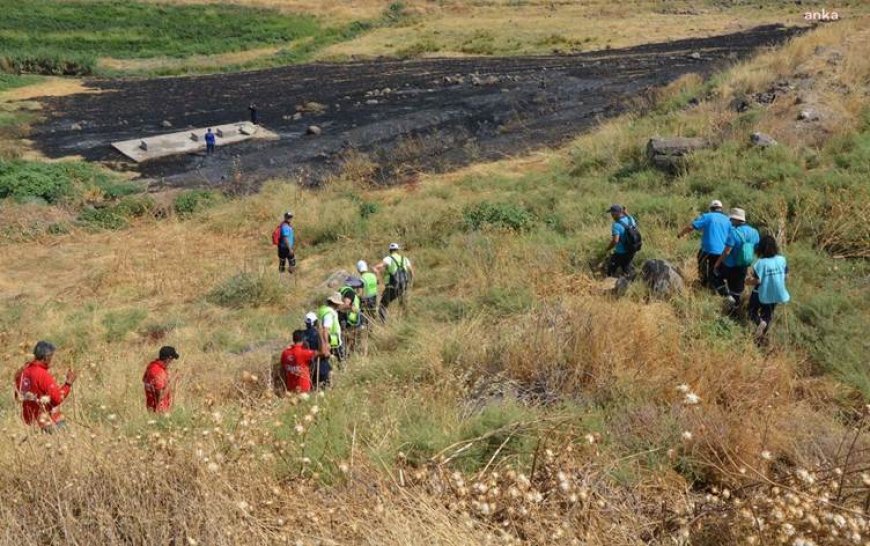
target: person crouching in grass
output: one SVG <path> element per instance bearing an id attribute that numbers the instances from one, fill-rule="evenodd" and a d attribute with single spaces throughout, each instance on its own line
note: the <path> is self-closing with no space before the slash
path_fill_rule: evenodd
<path id="1" fill-rule="evenodd" d="M 786 303 L 791 299 L 786 287 L 786 281 L 788 274 L 788 265 L 784 256 L 780 255 L 776 240 L 771 235 L 764 235 L 755 250 L 759 259 L 749 268 L 746 280 L 746 284 L 754 287 L 750 297 L 748 312 L 750 318 L 756 326 L 755 337 L 757 344 L 762 345 L 766 343 L 766 335 L 773 319 L 774 311 L 777 304 Z"/>
<path id="2" fill-rule="evenodd" d="M 281 364 L 285 374 L 285 383 L 287 392 L 294 393 L 306 393 L 311 391 L 310 363 L 318 353 L 306 347 L 304 343 L 306 337 L 304 330 L 295 330 L 292 335 L 293 344 L 282 352 L 281 359 Z"/>

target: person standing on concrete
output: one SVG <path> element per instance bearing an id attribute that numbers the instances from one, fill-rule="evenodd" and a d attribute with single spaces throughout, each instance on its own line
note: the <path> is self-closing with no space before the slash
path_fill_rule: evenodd
<path id="1" fill-rule="evenodd" d="M 395 300 L 400 300 L 400 304 L 404 304 L 404 297 L 409 288 L 414 276 L 411 261 L 399 254 L 400 247 L 399 243 L 390 243 L 388 248 L 389 254 L 379 263 L 375 267 L 375 271 L 380 275 L 386 273 L 384 290 L 380 300 L 379 315 L 381 321 L 385 323 L 387 316 L 387 307 Z"/>
<path id="2" fill-rule="evenodd" d="M 22 402 L 22 418 L 26 424 L 39 426 L 42 431 L 50 433 L 63 429 L 65 425 L 64 418 L 58 408 L 69 395 L 77 376 L 76 372 L 70 368 L 66 373 L 66 378 L 63 385 L 58 386 L 49 369 L 56 349 L 54 345 L 46 341 L 39 341 L 34 348 L 33 353 L 34 359 L 17 372 L 14 379 L 15 396 L 18 401 Z"/>
<path id="3" fill-rule="evenodd" d="M 748 313 L 750 318 L 756 326 L 755 337 L 757 343 L 762 346 L 766 341 L 766 335 L 772 322 L 775 308 L 777 304 L 790 302 L 790 295 L 786 287 L 786 282 L 788 274 L 788 265 L 784 256 L 780 255 L 776 240 L 771 235 L 764 235 L 755 249 L 758 260 L 749 268 L 746 283 L 754 287 L 749 300 Z"/>
<path id="4" fill-rule="evenodd" d="M 173 403 L 169 367 L 179 356 L 175 348 L 170 346 L 164 346 L 159 351 L 158 358 L 148 365 L 143 376 L 143 382 L 145 394 L 146 407 L 150 412 L 161 413 L 169 412 Z"/>
<path id="5" fill-rule="evenodd" d="M 274 229 L 272 237 L 273 239 L 273 244 L 277 245 L 279 264 L 279 273 L 285 271 L 285 261 L 287 265 L 286 269 L 290 274 L 294 273 L 296 265 L 295 252 L 295 232 L 292 226 L 293 213 L 289 211 L 284 213 L 283 221 Z"/>
<path id="6" fill-rule="evenodd" d="M 251 102 L 248 107 L 250 115 L 250 120 L 253 125 L 258 125 L 258 111 L 257 107 L 255 103 Z"/>
<path id="7" fill-rule="evenodd" d="M 216 137 L 211 128 L 208 128 L 205 135 L 206 149 L 207 155 L 213 154 L 215 150 Z"/>
<path id="8" fill-rule="evenodd" d="M 632 216 L 628 215 L 626 209 L 622 205 L 614 204 L 608 210 L 613 220 L 611 228 L 611 238 L 605 252 L 613 251 L 606 266 L 606 275 L 614 278 L 621 269 L 623 276 L 630 276 L 634 275 L 633 260 L 635 255 L 640 249 L 642 244 L 636 221 Z"/>
<path id="9" fill-rule="evenodd" d="M 677 234 L 678 239 L 694 231 L 701 231 L 701 245 L 697 255 L 698 273 L 699 282 L 702 286 L 715 289 L 713 273 L 713 267 L 724 250 L 726 240 L 731 229 L 730 219 L 722 212 L 723 206 L 720 200 L 712 200 L 709 206 L 709 211 L 702 214 L 685 227 Z"/>
<path id="10" fill-rule="evenodd" d="M 742 294 L 744 290 L 747 268 L 753 263 L 755 252 L 755 246 L 761 241 L 758 231 L 746 223 L 746 212 L 738 207 L 730 210 L 729 218 L 732 226 L 727 237 L 724 250 L 714 264 L 714 274 L 717 279 L 717 292 L 728 299 L 729 307 L 729 314 L 733 315 L 740 306 Z"/>

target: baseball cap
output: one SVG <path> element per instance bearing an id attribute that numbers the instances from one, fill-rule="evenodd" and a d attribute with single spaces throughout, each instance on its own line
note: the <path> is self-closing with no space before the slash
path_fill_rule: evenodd
<path id="1" fill-rule="evenodd" d="M 335 292 L 327 298 L 327 302 L 333 303 L 337 305 L 340 305 L 344 303 L 344 301 L 340 293 L 336 292 Z"/>
<path id="2" fill-rule="evenodd" d="M 744 210 L 740 208 L 732 208 L 730 212 L 729 217 L 731 219 L 746 222 L 746 215 Z"/>
<path id="3" fill-rule="evenodd" d="M 612 204 L 607 211 L 609 213 L 620 213 L 624 211 L 624 207 L 618 204 Z"/>
<path id="4" fill-rule="evenodd" d="M 361 273 L 368 271 L 368 267 L 366 262 L 363 260 L 361 260 L 357 262 L 356 267 L 357 271 Z"/>
<path id="5" fill-rule="evenodd" d="M 284 215 L 285 218 L 291 218 L 294 216 L 292 212 L 288 210 L 288 211 L 285 212 Z"/>
<path id="6" fill-rule="evenodd" d="M 723 203 L 719 200 L 713 199 L 710 203 L 708 207 L 712 209 L 716 208 L 720 209 L 723 208 Z"/>
<path id="7" fill-rule="evenodd" d="M 171 346 L 163 346 L 159 351 L 159 359 L 164 360 L 170 358 L 177 359 L 181 356 L 177 352 L 175 348 Z"/>
<path id="8" fill-rule="evenodd" d="M 308 312 L 305 316 L 305 323 L 308 325 L 312 325 L 317 322 L 318 319 L 316 314 L 313 312 Z"/>
<path id="9" fill-rule="evenodd" d="M 389 250 L 398 250 L 400 249 L 400 245 L 397 243 L 394 242 L 389 244 Z"/>

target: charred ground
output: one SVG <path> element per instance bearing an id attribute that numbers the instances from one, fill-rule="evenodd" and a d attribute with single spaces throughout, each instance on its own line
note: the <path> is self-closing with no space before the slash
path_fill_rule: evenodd
<path id="1" fill-rule="evenodd" d="M 50 158 L 77 155 L 137 173 L 154 187 L 212 186 L 243 178 L 252 190 L 269 177 L 299 175 L 314 184 L 336 169 L 352 154 L 364 154 L 376 167 L 374 177 L 381 182 L 400 180 L 419 170 L 441 170 L 474 161 L 498 158 L 538 147 L 554 146 L 604 117 L 621 112 L 631 99 L 691 72 L 708 73 L 764 47 L 779 44 L 801 30 L 770 26 L 727 35 L 567 56 L 446 59 L 407 61 L 389 60 L 340 64 L 313 64 L 242 73 L 179 78 L 95 80 L 86 83 L 101 92 L 43 99 L 47 116 L 30 133 L 36 147 Z M 278 133 L 281 140 L 243 143 L 220 149 L 215 156 L 189 155 L 131 164 L 109 145 L 114 141 L 246 119 L 250 102 L 257 104 L 261 124 Z M 321 129 L 319 136 L 305 134 L 312 124 Z"/>

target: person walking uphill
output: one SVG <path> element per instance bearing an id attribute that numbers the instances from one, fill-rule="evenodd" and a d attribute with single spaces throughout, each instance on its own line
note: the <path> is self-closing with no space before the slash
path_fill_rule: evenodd
<path id="1" fill-rule="evenodd" d="M 162 413 L 170 411 L 173 403 L 169 366 L 180 357 L 175 348 L 170 346 L 163 346 L 159 351 L 158 358 L 150 363 L 146 368 L 143 378 L 146 408 L 151 412 Z"/>
<path id="2" fill-rule="evenodd" d="M 404 296 L 407 292 L 414 276 L 412 265 L 409 259 L 399 254 L 400 247 L 399 243 L 391 243 L 388 248 L 389 254 L 382 261 L 375 266 L 375 270 L 380 276 L 386 272 L 385 287 L 381 297 L 379 309 L 380 321 L 386 321 L 388 306 L 397 299 L 402 303 Z"/>
<path id="3" fill-rule="evenodd" d="M 293 213 L 289 211 L 284 213 L 283 221 L 277 226 L 273 232 L 272 238 L 273 244 L 277 246 L 278 257 L 279 261 L 279 273 L 284 272 L 286 262 L 286 270 L 292 274 L 295 270 L 296 265 L 295 250 L 295 231 L 292 225 Z"/>
<path id="4" fill-rule="evenodd" d="M 342 341 L 342 334 L 338 311 L 343 307 L 344 303 L 342 296 L 336 292 L 327 298 L 324 304 L 318 309 L 317 316 L 320 326 L 320 336 L 321 356 L 326 359 L 335 356 L 339 361 L 343 360 L 344 353 L 344 349 Z"/>
<path id="5" fill-rule="evenodd" d="M 63 385 L 58 386 L 53 376 L 49 370 L 56 349 L 54 345 L 46 341 L 39 341 L 34 348 L 33 353 L 34 359 L 17 372 L 14 379 L 15 396 L 18 401 L 22 402 L 22 418 L 26 424 L 39 426 L 42 431 L 52 433 L 65 427 L 65 421 L 58 408 L 69 395 L 77 376 L 74 370 L 68 369 Z"/>
<path id="6" fill-rule="evenodd" d="M 732 227 L 726 240 L 723 252 L 714 264 L 714 274 L 717 278 L 717 292 L 728 299 L 730 308 L 728 313 L 733 314 L 739 307 L 745 284 L 747 269 L 754 259 L 754 250 L 760 239 L 758 231 L 746 223 L 746 214 L 744 210 L 739 208 L 732 208 L 729 217 Z"/>
<path id="7" fill-rule="evenodd" d="M 615 203 L 608 210 L 613 220 L 611 228 L 611 239 L 605 250 L 607 252 L 614 249 L 606 266 L 606 274 L 610 277 L 615 277 L 620 269 L 625 277 L 634 275 L 633 260 L 635 255 L 642 245 L 641 236 L 637 226 L 637 222 L 632 216 L 628 215 L 624 207 Z"/>
<path id="8" fill-rule="evenodd" d="M 750 318 L 756 326 L 755 337 L 757 342 L 760 346 L 766 342 L 766 335 L 772 321 L 776 305 L 789 302 L 791 297 L 786 288 L 786 281 L 788 274 L 788 265 L 785 257 L 779 254 L 779 250 L 775 239 L 769 235 L 765 235 L 760 241 L 755 250 L 759 259 L 749 268 L 746 283 L 754 287 L 750 297 L 748 312 Z"/>
<path id="9" fill-rule="evenodd" d="M 313 312 L 308 312 L 305 316 L 304 342 L 308 349 L 315 351 L 315 357 L 312 365 L 310 369 L 310 375 L 312 388 L 316 389 L 323 385 L 328 385 L 329 381 L 329 377 L 331 369 L 328 356 L 324 357 L 321 348 L 321 334 L 319 326 L 319 320 L 317 314 Z"/>
<path id="10" fill-rule="evenodd" d="M 715 263 L 724 251 L 725 243 L 731 228 L 731 223 L 728 217 L 722 212 L 723 206 L 720 200 L 713 200 L 709 206 L 709 211 L 702 214 L 696 218 L 676 235 L 679 238 L 693 231 L 701 231 L 701 245 L 697 255 L 698 277 L 701 286 L 715 289 L 713 271 Z"/>
<path id="11" fill-rule="evenodd" d="M 357 263 L 356 267 L 363 285 L 361 300 L 362 318 L 363 325 L 373 318 L 377 307 L 378 283 L 378 279 L 377 275 L 369 270 L 366 262 L 360 259 Z"/>

